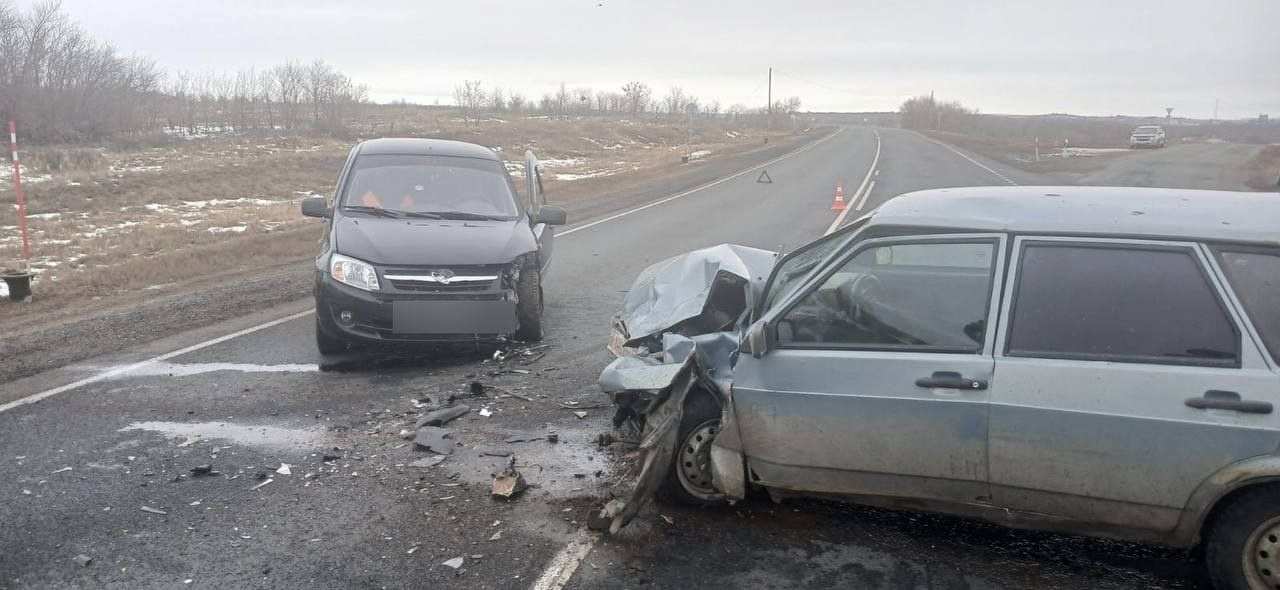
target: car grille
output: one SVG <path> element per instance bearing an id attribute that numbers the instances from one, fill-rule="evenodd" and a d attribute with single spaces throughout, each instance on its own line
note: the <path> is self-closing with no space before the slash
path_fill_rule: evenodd
<path id="1" fill-rule="evenodd" d="M 483 293 L 495 290 L 500 283 L 504 267 L 497 265 L 423 268 L 411 268 L 389 269 L 384 272 L 384 277 L 396 291 L 433 294 Z"/>

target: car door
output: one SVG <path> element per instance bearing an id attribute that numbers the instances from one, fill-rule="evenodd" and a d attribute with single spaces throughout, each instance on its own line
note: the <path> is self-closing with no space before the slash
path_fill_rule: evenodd
<path id="1" fill-rule="evenodd" d="M 918 497 L 964 502 L 980 501 L 986 494 L 987 385 L 993 376 L 992 337 L 984 327 L 993 324 L 1005 237 L 995 234 L 913 236 L 862 240 L 849 246 L 795 292 L 776 301 L 770 291 L 764 299 L 774 305 L 762 316 L 772 344 L 761 356 L 743 355 L 735 366 L 733 390 L 735 413 L 754 482 L 778 488 L 833 493 Z"/>
<path id="2" fill-rule="evenodd" d="M 553 227 L 545 223 L 540 223 L 536 221 L 538 213 L 546 203 L 543 192 L 543 185 L 537 159 L 532 151 L 526 151 L 525 172 L 526 191 L 531 207 L 529 212 L 531 223 L 531 229 L 539 245 L 541 268 L 545 271 L 550 263 L 554 251 L 555 233 Z"/>
<path id="3" fill-rule="evenodd" d="M 1083 523 L 1156 531 L 1171 530 L 1196 487 L 1218 470 L 1243 459 L 1274 452 L 1280 442 L 1280 423 L 1270 409 L 1280 393 L 1280 383 L 1205 248 L 1194 243 L 1076 238 L 1020 237 L 1015 243 L 1011 288 L 1005 298 L 996 357 L 996 379 L 991 390 L 990 463 L 993 503 L 1008 508 L 1052 515 Z"/>

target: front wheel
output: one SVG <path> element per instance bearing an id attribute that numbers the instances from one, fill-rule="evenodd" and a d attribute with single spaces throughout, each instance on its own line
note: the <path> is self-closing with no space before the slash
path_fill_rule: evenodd
<path id="1" fill-rule="evenodd" d="M 514 335 L 517 340 L 528 342 L 540 341 L 543 337 L 542 324 L 543 300 L 539 269 L 524 269 L 521 273 L 517 288 L 517 312 L 518 327 Z"/>
<path id="2" fill-rule="evenodd" d="M 657 492 L 658 498 L 666 502 L 696 506 L 710 506 L 724 503 L 724 495 L 714 487 L 710 455 L 711 445 L 720 429 L 721 408 L 708 394 L 691 391 L 677 435 L 677 443 L 671 467 Z"/>
<path id="3" fill-rule="evenodd" d="M 1219 590 L 1273 590 L 1280 587 L 1280 490 L 1273 488 L 1261 488 L 1236 498 L 1214 521 L 1207 536 L 1205 559 L 1207 570 L 1214 587 Z"/>

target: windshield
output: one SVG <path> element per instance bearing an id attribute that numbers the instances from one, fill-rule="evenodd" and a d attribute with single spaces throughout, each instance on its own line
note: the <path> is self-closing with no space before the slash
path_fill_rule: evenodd
<path id="1" fill-rule="evenodd" d="M 1133 133 L 1156 133 L 1161 129 L 1157 127 L 1138 127 Z"/>
<path id="2" fill-rule="evenodd" d="M 379 209 L 396 213 L 440 218 L 461 217 L 488 217 L 513 220 L 518 214 L 512 192 L 500 162 L 475 158 L 413 155 L 364 155 L 355 161 L 342 203 L 346 207 Z"/>

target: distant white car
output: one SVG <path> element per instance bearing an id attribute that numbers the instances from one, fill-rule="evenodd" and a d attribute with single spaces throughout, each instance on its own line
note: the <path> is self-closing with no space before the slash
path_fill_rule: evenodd
<path id="1" fill-rule="evenodd" d="M 1129 142 L 1132 149 L 1147 147 L 1159 148 L 1166 146 L 1166 134 L 1161 126 L 1153 125 L 1137 126 L 1131 134 Z"/>

